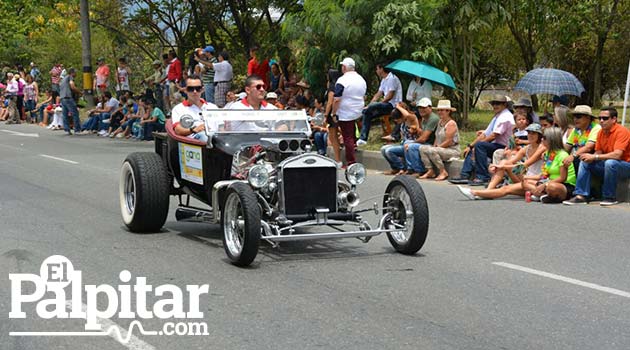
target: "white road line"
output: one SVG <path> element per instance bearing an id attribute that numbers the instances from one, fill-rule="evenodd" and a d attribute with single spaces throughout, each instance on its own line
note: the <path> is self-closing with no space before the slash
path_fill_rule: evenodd
<path id="1" fill-rule="evenodd" d="M 61 161 L 73 164 L 79 164 L 79 163 L 74 161 L 61 158 L 48 155 L 42 154 L 39 155 L 46 158 L 47 158 Z"/>
<path id="2" fill-rule="evenodd" d="M 0 129 L 0 131 L 4 132 L 9 133 L 15 136 L 36 137 L 40 137 L 38 133 L 26 133 L 18 132 L 10 130 Z"/>
<path id="3" fill-rule="evenodd" d="M 593 283 L 583 281 L 559 275 L 537 270 L 522 266 L 508 263 L 504 262 L 493 262 L 492 264 L 499 266 L 524 272 L 561 281 L 564 282 L 584 287 L 604 292 L 623 297 L 630 298 L 630 292 L 628 292 L 608 287 L 603 286 Z"/>

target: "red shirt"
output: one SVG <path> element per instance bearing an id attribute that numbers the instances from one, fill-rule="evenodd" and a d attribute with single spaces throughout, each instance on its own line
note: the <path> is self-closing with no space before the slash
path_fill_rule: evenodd
<path id="1" fill-rule="evenodd" d="M 269 72 L 270 70 L 268 60 L 264 60 L 264 61 L 259 63 L 255 58 L 251 58 L 248 63 L 248 69 L 247 76 L 255 74 L 261 77 L 266 86 L 266 90 L 270 87 L 269 82 Z"/>
<path id="2" fill-rule="evenodd" d="M 615 124 L 609 131 L 601 130 L 598 135 L 595 150 L 604 154 L 612 152 L 616 150 L 624 150 L 620 160 L 627 162 L 630 162 L 630 131 L 619 124 Z"/>
<path id="3" fill-rule="evenodd" d="M 181 62 L 178 58 L 174 58 L 171 62 L 169 66 L 169 69 L 167 73 L 167 80 L 172 81 L 181 81 L 182 77 L 182 69 Z"/>

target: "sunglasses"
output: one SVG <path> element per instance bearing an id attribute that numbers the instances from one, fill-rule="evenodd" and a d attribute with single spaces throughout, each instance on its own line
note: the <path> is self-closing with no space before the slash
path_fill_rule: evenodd
<path id="1" fill-rule="evenodd" d="M 202 86 L 187 86 L 186 89 L 187 92 L 193 92 L 193 91 L 197 92 L 201 92 L 203 88 Z"/>
<path id="2" fill-rule="evenodd" d="M 256 84 L 258 85 L 254 85 L 250 86 L 258 90 L 265 90 L 265 84 Z"/>
<path id="3" fill-rule="evenodd" d="M 604 117 L 601 116 L 597 118 L 601 121 L 606 121 L 610 119 L 612 117 L 608 116 Z"/>

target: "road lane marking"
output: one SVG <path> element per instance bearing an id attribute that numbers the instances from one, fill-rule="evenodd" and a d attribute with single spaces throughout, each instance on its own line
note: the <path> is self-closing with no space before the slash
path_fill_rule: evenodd
<path id="1" fill-rule="evenodd" d="M 69 160 L 62 158 L 52 156 L 43 154 L 40 154 L 40 156 L 47 158 L 61 161 L 73 164 L 78 164 L 80 163 L 70 160 Z"/>
<path id="2" fill-rule="evenodd" d="M 26 133 L 18 132 L 10 130 L 0 129 L 0 131 L 10 133 L 15 136 L 35 137 L 39 137 L 39 134 L 37 133 Z"/>
<path id="3" fill-rule="evenodd" d="M 136 326 L 141 334 L 156 335 L 157 331 L 144 331 L 139 321 L 132 321 L 128 330 L 120 326 L 111 320 L 98 317 L 97 319 L 99 324 L 102 325 L 103 331 L 90 331 L 68 332 L 10 332 L 9 336 L 82 336 L 109 336 L 127 348 L 133 350 L 155 350 L 155 347 L 149 344 L 132 334 L 133 327 Z M 66 300 L 66 307 L 68 310 L 72 310 L 72 300 Z M 87 305 L 82 303 L 81 308 L 84 313 L 87 309 Z"/>
<path id="4" fill-rule="evenodd" d="M 619 296 L 630 298 L 630 292 L 628 292 L 608 287 L 603 286 L 593 283 L 583 281 L 559 275 L 537 270 L 522 266 L 508 263 L 504 262 L 493 262 L 492 264 L 499 266 L 524 272 L 561 281 L 564 282 L 600 291 Z"/>

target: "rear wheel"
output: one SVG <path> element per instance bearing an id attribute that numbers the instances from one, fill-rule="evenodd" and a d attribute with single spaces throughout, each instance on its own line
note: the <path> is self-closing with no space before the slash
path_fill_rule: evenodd
<path id="1" fill-rule="evenodd" d="M 421 249 L 426 240 L 428 232 L 429 220 L 429 213 L 425 195 L 419 183 L 413 178 L 406 176 L 396 176 L 389 184 L 387 188 L 383 205 L 384 207 L 384 215 L 390 215 L 390 219 L 386 222 L 385 227 L 388 229 L 397 229 L 387 233 L 388 238 L 392 246 L 400 253 L 410 255 L 414 254 Z"/>
<path id="2" fill-rule="evenodd" d="M 255 258 L 257 254 L 260 242 L 261 226 L 261 211 L 255 194 L 248 184 L 240 183 L 234 183 L 228 189 L 222 213 L 223 242 L 225 251 L 228 257 L 234 265 L 241 266 L 247 266 L 251 264 Z"/>
<path id="3" fill-rule="evenodd" d="M 130 231 L 138 233 L 158 232 L 164 224 L 168 215 L 169 201 L 169 188 L 167 172 L 159 155 L 155 153 L 132 153 L 124 161 L 121 170 L 119 185 L 119 198 L 123 221 Z"/>

